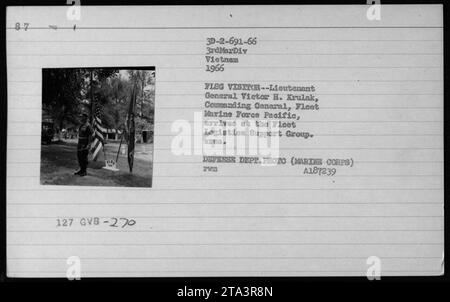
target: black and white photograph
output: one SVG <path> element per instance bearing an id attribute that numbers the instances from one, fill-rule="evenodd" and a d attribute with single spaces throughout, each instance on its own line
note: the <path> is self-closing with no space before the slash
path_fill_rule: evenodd
<path id="1" fill-rule="evenodd" d="M 137 68 L 119 68 L 62 68 L 42 69 L 42 116 L 41 139 L 41 161 L 40 180 L 43 185 L 108 186 L 117 187 L 152 187 L 152 181 L 155 89 L 155 67 Z"/>

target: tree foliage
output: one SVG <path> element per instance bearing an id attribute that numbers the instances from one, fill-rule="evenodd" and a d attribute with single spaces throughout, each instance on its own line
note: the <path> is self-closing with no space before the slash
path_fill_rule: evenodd
<path id="1" fill-rule="evenodd" d="M 131 92 L 134 85 L 138 88 L 136 103 L 137 131 L 153 127 L 154 103 L 154 86 L 155 82 L 154 71 L 144 70 L 120 70 L 108 68 L 101 69 L 67 68 L 63 69 L 43 69 L 43 112 L 51 116 L 55 123 L 60 129 L 78 124 L 78 116 L 83 111 L 89 114 L 95 106 L 102 106 L 102 121 L 107 128 L 114 129 L 121 129 L 125 123 L 131 98 Z"/>

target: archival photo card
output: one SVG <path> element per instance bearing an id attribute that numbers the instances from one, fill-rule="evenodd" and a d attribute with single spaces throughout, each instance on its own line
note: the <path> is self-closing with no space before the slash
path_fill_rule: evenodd
<path id="1" fill-rule="evenodd" d="M 7 276 L 11 278 L 68 278 L 229 277 L 359 277 L 371 280 L 400 276 L 443 276 L 445 268 L 444 157 L 444 76 L 443 5 L 365 5 L 99 6 L 12 7 L 7 10 L 8 121 L 7 133 Z M 191 292 L 184 284 L 175 296 L 189 296 Z"/>

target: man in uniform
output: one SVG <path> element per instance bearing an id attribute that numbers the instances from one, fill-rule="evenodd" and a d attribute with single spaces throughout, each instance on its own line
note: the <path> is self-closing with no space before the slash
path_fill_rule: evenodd
<path id="1" fill-rule="evenodd" d="M 91 145 L 92 128 L 88 121 L 88 116 L 85 112 L 81 116 L 81 125 L 79 128 L 78 135 L 77 156 L 80 169 L 73 174 L 83 176 L 87 175 L 86 170 L 88 163 L 88 156 Z"/>

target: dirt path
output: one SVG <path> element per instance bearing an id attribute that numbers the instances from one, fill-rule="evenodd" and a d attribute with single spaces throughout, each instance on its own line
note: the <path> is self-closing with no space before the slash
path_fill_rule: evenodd
<path id="1" fill-rule="evenodd" d="M 75 143 L 53 143 L 53 144 L 41 146 L 41 184 L 60 185 L 101 186 L 149 187 L 152 185 L 152 156 L 151 152 L 142 152 L 135 157 L 134 164 L 133 173 L 129 173 L 128 165 L 126 155 L 120 154 L 117 165 L 120 171 L 116 172 L 111 171 L 101 168 L 105 165 L 103 151 L 95 163 L 90 160 L 87 171 L 88 175 L 81 177 L 73 174 L 78 168 Z M 116 157 L 117 149 L 114 145 L 107 146 L 106 151 L 106 157 L 109 159 Z M 138 152 L 139 145 L 135 149 Z"/>

